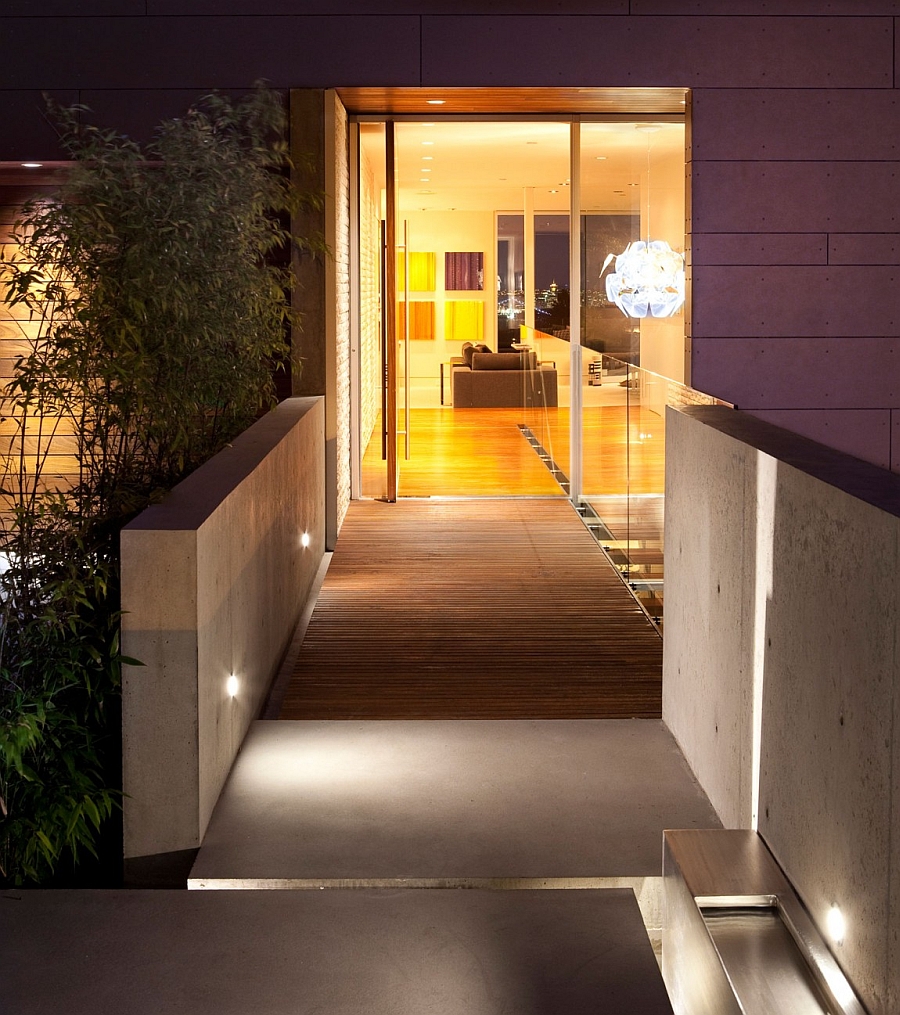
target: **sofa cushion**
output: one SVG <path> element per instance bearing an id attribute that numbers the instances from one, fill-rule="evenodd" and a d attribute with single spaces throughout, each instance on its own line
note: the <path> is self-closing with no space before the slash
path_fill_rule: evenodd
<path id="1" fill-rule="evenodd" d="M 465 342 L 462 347 L 462 353 L 468 366 L 472 367 L 472 356 L 478 353 L 485 354 L 490 354 L 490 350 L 488 346 L 482 343 L 477 343 Z"/>
<path id="2" fill-rule="evenodd" d="M 533 367 L 532 359 L 533 353 L 486 353 L 476 352 L 472 355 L 470 365 L 473 370 L 524 370 Z"/>

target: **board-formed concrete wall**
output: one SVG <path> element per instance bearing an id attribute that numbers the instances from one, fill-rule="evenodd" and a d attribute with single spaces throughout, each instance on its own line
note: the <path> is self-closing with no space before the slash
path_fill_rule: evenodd
<path id="1" fill-rule="evenodd" d="M 900 1011 L 900 813 L 900 694 L 900 478 L 737 412 L 715 406 L 668 411 L 666 470 L 666 632 L 664 648 L 663 717 L 726 827 L 753 827 L 754 822 L 821 928 L 832 904 L 840 906 L 849 927 L 835 954 L 874 1015 Z"/>
<path id="2" fill-rule="evenodd" d="M 178 486 L 161 503 L 146 510 L 122 531 L 122 644 L 124 654 L 146 665 L 123 667 L 123 773 L 125 854 L 128 858 L 197 847 L 247 729 L 259 713 L 303 607 L 324 552 L 324 415 L 322 398 L 296 398 L 282 403 Z M 237 694 L 231 697 L 226 683 L 231 676 L 238 678 Z"/>

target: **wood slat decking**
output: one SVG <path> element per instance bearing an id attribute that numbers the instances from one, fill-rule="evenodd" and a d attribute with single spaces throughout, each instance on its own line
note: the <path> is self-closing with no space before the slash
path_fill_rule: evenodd
<path id="1" fill-rule="evenodd" d="M 370 501 L 352 502 L 279 715 L 285 719 L 487 718 L 591 718 L 658 717 L 661 712 L 662 642 L 567 502 L 548 499 L 455 501 L 402 501 L 394 505 Z"/>

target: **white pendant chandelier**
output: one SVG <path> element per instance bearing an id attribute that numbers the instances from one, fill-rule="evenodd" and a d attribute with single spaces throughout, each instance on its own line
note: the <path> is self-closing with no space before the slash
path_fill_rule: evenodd
<path id="1" fill-rule="evenodd" d="M 606 277 L 606 295 L 627 317 L 640 318 L 650 316 L 657 318 L 671 317 L 683 305 L 685 297 L 684 256 L 671 248 L 668 242 L 662 240 L 632 241 L 621 254 L 615 256 L 615 270 Z"/>
<path id="2" fill-rule="evenodd" d="M 632 318 L 669 318 L 681 308 L 685 299 L 684 255 L 673 250 L 667 241 L 650 239 L 650 135 L 661 129 L 655 124 L 637 124 L 636 129 L 647 135 L 647 177 L 646 224 L 648 239 L 633 241 L 618 256 L 610 253 L 605 260 L 601 275 L 611 261 L 615 259 L 614 271 L 606 277 L 606 291 L 608 299 L 616 304 L 625 315 Z"/>

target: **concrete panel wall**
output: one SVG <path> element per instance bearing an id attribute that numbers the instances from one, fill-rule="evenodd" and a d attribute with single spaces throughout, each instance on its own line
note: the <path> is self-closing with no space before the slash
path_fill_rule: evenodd
<path id="1" fill-rule="evenodd" d="M 125 666 L 123 678 L 123 763 L 125 856 L 132 857 L 197 847 L 248 726 L 256 718 L 301 612 L 324 551 L 324 412 L 321 398 L 286 400 L 171 492 L 164 501 L 141 514 L 122 532 L 122 641 L 124 653 L 145 663 L 142 667 Z M 237 695 L 231 698 L 225 684 L 232 674 L 239 682 Z M 300 542 L 304 531 L 311 537 L 307 549 Z"/>
<path id="2" fill-rule="evenodd" d="M 291 0 L 86 0 L 49 0 L 38 9 L 30 0 L 10 0 L 0 13 L 4 58 L 0 71 L 0 102 L 5 112 L 0 159 L 51 158 L 56 150 L 52 132 L 41 119 L 39 92 L 47 87 L 95 107 L 100 123 L 116 123 L 140 136 L 164 115 L 177 115 L 188 96 L 211 88 L 242 89 L 259 76 L 282 88 L 326 88 L 338 85 L 684 87 L 693 88 L 688 247 L 692 263 L 691 308 L 686 316 L 689 359 L 692 339 L 703 338 L 702 354 L 690 362 L 694 385 L 752 411 L 777 412 L 788 426 L 799 408 L 798 425 L 827 443 L 845 427 L 837 411 L 873 409 L 869 402 L 846 404 L 872 372 L 858 355 L 812 361 L 791 392 L 779 384 L 789 346 L 778 361 L 753 343 L 737 351 L 767 396 L 759 400 L 732 383 L 733 340 L 808 337 L 885 340 L 894 348 L 900 329 L 896 268 L 900 259 L 900 100 L 895 73 L 899 7 L 896 0 L 793 0 L 781 3 L 740 0 L 582 0 L 548 9 L 536 0 L 500 0 L 487 16 L 474 0 L 310 0 L 299 9 Z M 897 466 L 891 426 L 866 433 L 857 414 L 857 437 L 841 446 L 870 461 Z M 838 401 L 810 405 L 811 391 L 842 389 Z M 888 414 L 900 410 L 900 402 L 888 399 L 876 407 Z M 769 383 L 783 394 L 775 405 Z"/>
<path id="3" fill-rule="evenodd" d="M 893 578 L 900 566 L 900 479 L 741 414 L 715 408 L 670 411 L 667 418 L 666 609 L 663 716 L 726 826 L 752 828 L 753 820 L 821 928 L 831 905 L 840 905 L 849 926 L 844 943 L 835 946 L 837 957 L 874 1015 L 897 1011 L 900 1003 L 900 845 L 892 802 L 900 792 L 900 726 L 895 725 L 900 703 L 900 596 Z"/>

